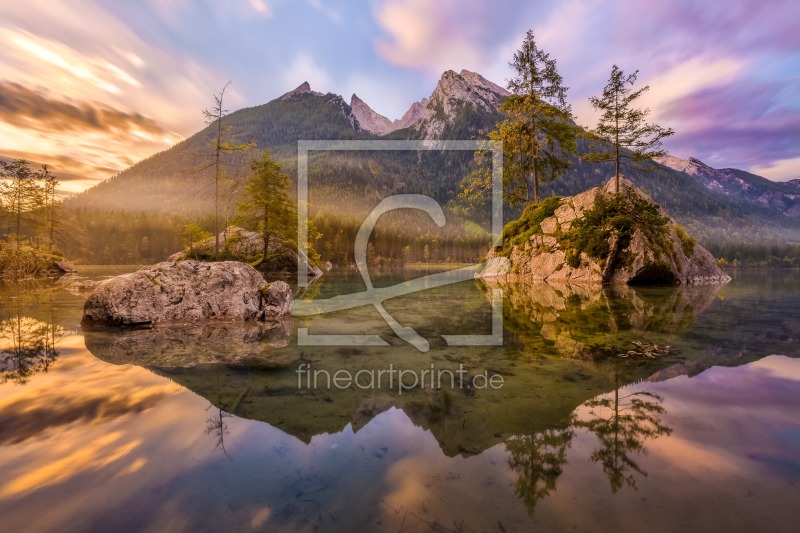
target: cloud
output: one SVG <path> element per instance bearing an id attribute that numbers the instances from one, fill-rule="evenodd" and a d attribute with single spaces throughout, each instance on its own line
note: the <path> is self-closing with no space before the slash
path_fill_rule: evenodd
<path id="1" fill-rule="evenodd" d="M 748 170 L 753 173 L 776 181 L 785 181 L 795 179 L 800 179 L 800 157 L 794 157 L 794 158 L 772 161 L 765 165 L 759 164 L 750 167 Z"/>
<path id="2" fill-rule="evenodd" d="M 0 80 L 0 113 L 6 123 L 25 128 L 33 128 L 60 131 L 98 130 L 106 132 L 120 130 L 128 133 L 139 131 L 156 136 L 172 135 L 155 121 L 138 113 L 128 113 L 103 104 L 92 102 L 69 102 L 53 98 L 46 94 L 26 88 L 19 84 Z"/>
<path id="3" fill-rule="evenodd" d="M 269 5 L 263 0 L 249 0 L 250 7 L 259 14 L 268 17 L 272 16 L 272 11 Z"/>
<path id="4" fill-rule="evenodd" d="M 687 94 L 664 105 L 661 114 L 666 122 L 680 124 L 680 133 L 670 141 L 670 147 L 687 155 L 696 155 L 709 165 L 749 169 L 771 167 L 781 160 L 786 168 L 787 161 L 798 157 L 798 140 L 800 136 L 800 107 L 785 104 L 780 98 L 781 90 L 786 86 L 777 82 L 741 82 L 734 85 L 725 85 L 707 88 Z M 800 173 L 795 167 L 795 176 Z"/>
<path id="5" fill-rule="evenodd" d="M 308 4 L 315 9 L 326 15 L 331 21 L 338 25 L 343 24 L 344 20 L 341 12 L 326 5 L 324 5 L 322 0 L 308 0 Z"/>
<path id="6" fill-rule="evenodd" d="M 508 41 L 516 39 L 516 30 L 525 17 L 520 14 L 526 10 L 517 5 L 491 3 L 483 0 L 474 0 L 429 2 L 425 0 L 381 0 L 376 6 L 374 14 L 377 23 L 386 34 L 376 39 L 376 50 L 385 60 L 402 67 L 423 69 L 438 74 L 447 69 L 462 69 L 484 70 L 490 65 L 509 61 L 509 57 L 498 57 L 498 53 Z"/>
<path id="7" fill-rule="evenodd" d="M 329 92 L 333 90 L 331 78 L 325 69 L 317 64 L 312 56 L 307 53 L 299 53 L 283 72 L 281 76 L 283 84 L 287 91 L 295 88 L 305 81 L 309 82 L 312 90 L 324 93 Z"/>

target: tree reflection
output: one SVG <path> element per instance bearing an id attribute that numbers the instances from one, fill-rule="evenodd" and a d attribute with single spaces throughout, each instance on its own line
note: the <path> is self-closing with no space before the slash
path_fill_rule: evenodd
<path id="1" fill-rule="evenodd" d="M 64 333 L 63 327 L 51 323 L 47 323 L 30 317 L 16 316 L 0 321 L 0 383 L 5 383 L 9 381 L 19 384 L 26 384 L 33 374 L 40 372 L 46 372 L 50 366 L 58 358 L 58 352 L 55 346 L 58 340 Z"/>
<path id="2" fill-rule="evenodd" d="M 589 418 L 585 419 L 574 418 L 573 427 L 585 429 L 593 433 L 600 440 L 601 447 L 594 451 L 590 458 L 591 462 L 600 463 L 610 483 L 612 491 L 616 493 L 624 484 L 636 488 L 636 473 L 646 477 L 646 473 L 634 458 L 634 454 L 646 455 L 645 441 L 670 434 L 672 430 L 661 422 L 661 418 L 666 412 L 662 405 L 663 399 L 660 395 L 645 391 L 641 391 L 620 395 L 620 388 L 618 382 L 612 397 L 605 396 L 592 399 L 584 404 L 589 410 Z"/>
<path id="3" fill-rule="evenodd" d="M 509 465 L 519 476 L 515 484 L 515 492 L 525 503 L 529 514 L 533 515 L 537 503 L 555 489 L 557 480 L 562 472 L 562 468 L 566 461 L 566 452 L 575 433 L 570 427 L 566 429 L 549 429 L 537 434 L 516 436 L 506 440 L 505 445 L 510 454 Z"/>
<path id="4" fill-rule="evenodd" d="M 218 366 L 215 371 L 215 401 L 209 404 L 205 411 L 212 413 L 206 419 L 206 423 L 205 434 L 214 436 L 216 440 L 215 445 L 215 449 L 221 449 L 227 458 L 231 459 L 225 447 L 225 437 L 228 433 L 228 426 L 224 419 L 232 417 L 242 399 L 248 391 L 248 388 L 241 392 L 236 399 L 231 402 L 226 402 L 223 400 L 222 387 L 222 369 Z"/>
<path id="5" fill-rule="evenodd" d="M 612 393 L 591 399 L 582 405 L 589 410 L 583 414 L 573 414 L 567 427 L 563 429 L 551 429 L 531 435 L 515 436 L 504 442 L 509 455 L 509 466 L 519 475 L 515 484 L 515 492 L 524 502 L 530 515 L 533 515 L 536 505 L 553 491 L 567 461 L 566 453 L 578 428 L 595 434 L 601 445 L 588 458 L 592 463 L 600 463 L 614 493 L 626 485 L 636 489 L 636 474 L 647 477 L 647 473 L 636 460 L 636 455 L 646 455 L 645 441 L 672 433 L 672 429 L 663 424 L 662 417 L 666 412 L 662 404 L 663 398 L 659 395 L 648 391 L 622 392 L 622 374 L 629 365 L 615 364 L 612 369 L 615 380 L 615 389 Z"/>

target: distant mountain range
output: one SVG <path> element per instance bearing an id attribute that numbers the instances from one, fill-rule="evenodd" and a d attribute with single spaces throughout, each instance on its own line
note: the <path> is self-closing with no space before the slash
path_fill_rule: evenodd
<path id="1" fill-rule="evenodd" d="M 728 168 L 722 169 L 715 169 L 692 157 L 686 160 L 669 155 L 659 160 L 661 164 L 673 169 L 690 175 L 710 190 L 717 192 L 725 196 L 737 198 L 749 203 L 777 210 L 790 217 L 800 217 L 800 179 L 783 182 L 775 182 L 754 174 L 741 170 Z"/>
<path id="2" fill-rule="evenodd" d="M 240 142 L 254 141 L 259 148 L 268 148 L 293 176 L 296 172 L 296 144 L 298 140 L 393 139 L 474 139 L 492 128 L 500 118 L 499 107 L 509 92 L 476 73 L 464 70 L 444 72 L 430 97 L 412 104 L 402 118 L 392 121 L 373 110 L 354 93 L 348 102 L 339 94 L 315 92 L 307 82 L 267 104 L 232 112 L 225 120 Z M 625 175 L 646 191 L 677 220 L 705 241 L 800 241 L 800 179 L 780 184 L 738 169 L 714 169 L 695 159 L 683 160 L 669 156 L 643 170 L 625 169 Z M 312 208 L 341 212 L 341 205 L 349 205 L 353 211 L 367 210 L 387 194 L 410 192 L 429 194 L 445 205 L 457 203 L 460 185 L 473 167 L 471 153 L 356 153 L 346 152 L 333 157 L 317 154 L 309 161 L 309 170 L 322 192 L 311 198 Z M 107 210 L 206 213 L 212 209 L 209 171 L 196 172 L 208 158 L 211 128 L 206 128 L 167 150 L 150 157 L 67 201 L 69 207 Z M 606 181 L 614 173 L 611 164 L 587 164 L 574 157 L 571 170 L 556 182 L 542 187 L 544 194 L 572 195 Z M 230 158 L 232 172 L 246 173 L 246 161 Z M 579 155 L 590 150 L 587 139 L 579 139 Z M 518 216 L 519 208 L 508 208 L 506 218 Z"/>

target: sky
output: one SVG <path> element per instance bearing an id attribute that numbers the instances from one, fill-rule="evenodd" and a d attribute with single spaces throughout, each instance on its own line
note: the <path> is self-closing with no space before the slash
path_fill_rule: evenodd
<path id="1" fill-rule="evenodd" d="M 399 118 L 413 102 L 430 95 L 444 70 L 472 70 L 505 87 L 510 74 L 508 64 L 528 29 L 532 29 L 538 44 L 556 60 L 579 124 L 594 127 L 597 117 L 587 98 L 601 93 L 614 63 L 627 73 L 639 70 L 638 86 L 651 85 L 640 102 L 651 109 L 650 119 L 677 132 L 664 146 L 677 157 L 693 156 L 714 167 L 742 168 L 777 181 L 800 178 L 800 4 L 797 0 L 529 0 L 525 1 L 475 0 L 141 0 L 133 3 L 108 0 L 0 0 L 0 156 L 51 164 L 67 193 L 77 192 L 203 129 L 202 109 L 211 105 L 211 96 L 231 80 L 225 103 L 230 110 L 263 104 L 307 81 L 315 91 L 341 93 L 347 100 L 354 93 L 389 119 Z"/>

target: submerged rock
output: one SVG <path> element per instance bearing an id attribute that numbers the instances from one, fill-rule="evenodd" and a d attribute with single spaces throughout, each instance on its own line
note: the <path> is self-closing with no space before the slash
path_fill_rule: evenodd
<path id="1" fill-rule="evenodd" d="M 102 283 L 90 294 L 84 306 L 83 323 L 116 326 L 139 325 L 153 325 L 161 323 L 188 323 L 207 320 L 223 321 L 264 320 L 287 315 L 293 295 L 287 283 L 279 281 L 268 284 L 260 273 L 248 265 L 235 261 L 215 262 L 182 261 L 178 262 L 165 262 L 143 268 L 134 273 L 118 276 Z"/>
<path id="2" fill-rule="evenodd" d="M 516 234 L 505 235 L 509 243 L 498 253 L 490 251 L 486 266 L 475 277 L 557 282 L 608 284 L 638 284 L 653 283 L 686 284 L 727 283 L 731 279 L 718 265 L 714 257 L 690 236 L 643 192 L 627 179 L 620 178 L 620 195 L 614 194 L 614 178 L 603 187 L 597 187 L 573 197 L 549 199 L 526 211 L 521 219 L 514 222 Z"/>

